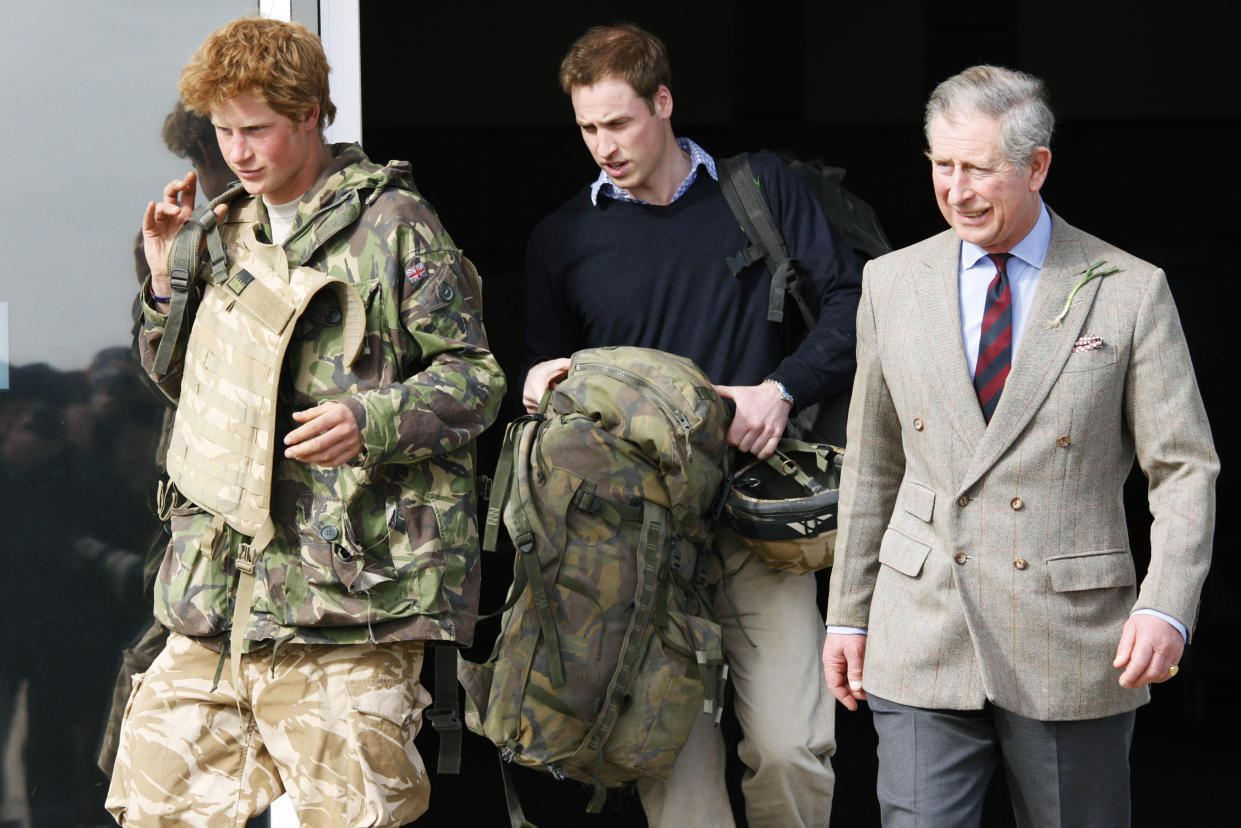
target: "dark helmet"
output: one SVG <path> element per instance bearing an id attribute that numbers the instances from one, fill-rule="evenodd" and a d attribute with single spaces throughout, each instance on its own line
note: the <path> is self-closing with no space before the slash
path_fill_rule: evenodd
<path id="1" fill-rule="evenodd" d="M 742 539 L 745 544 L 774 568 L 800 572 L 812 571 L 831 565 L 837 521 L 841 465 L 843 461 L 843 450 L 834 446 L 783 439 L 774 453 L 764 460 L 742 455 L 724 509 L 725 521 Z"/>

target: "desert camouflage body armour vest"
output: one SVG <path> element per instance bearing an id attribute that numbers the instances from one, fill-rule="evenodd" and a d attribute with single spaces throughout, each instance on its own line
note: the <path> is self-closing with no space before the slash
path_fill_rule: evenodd
<path id="1" fill-rule="evenodd" d="M 230 222 L 221 229 L 229 255 L 228 278 L 221 283 L 207 284 L 189 337 L 179 401 L 167 459 L 168 474 L 183 495 L 220 518 L 243 535 L 254 537 L 269 517 L 275 464 L 276 410 L 281 367 L 297 321 L 315 295 L 324 289 L 335 292 L 342 317 L 345 364 L 351 365 L 360 351 L 365 330 L 365 307 L 354 289 L 347 283 L 305 266 L 290 269 L 283 247 L 259 242 L 255 235 L 258 215 L 257 207 L 245 209 L 241 222 Z"/>

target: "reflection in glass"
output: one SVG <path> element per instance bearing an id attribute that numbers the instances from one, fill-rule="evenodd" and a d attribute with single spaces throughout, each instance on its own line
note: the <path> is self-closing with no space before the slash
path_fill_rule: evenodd
<path id="1" fill-rule="evenodd" d="M 112 824 L 103 806 L 121 718 L 133 675 L 144 670 L 162 647 L 165 631 L 152 621 L 150 585 L 168 539 L 156 513 L 155 492 L 162 470 L 162 451 L 172 409 L 146 378 L 129 347 L 111 347 L 98 352 L 85 370 L 60 371 L 44 363 L 10 366 L 9 389 L 0 392 L 0 503 L 9 621 L 0 625 L 0 793 L 0 826 L 84 826 Z M 178 103 L 164 120 L 163 139 L 170 152 L 191 162 L 208 198 L 222 190 L 229 177 L 209 119 Z M 136 286 L 146 277 L 140 234 L 133 239 Z"/>

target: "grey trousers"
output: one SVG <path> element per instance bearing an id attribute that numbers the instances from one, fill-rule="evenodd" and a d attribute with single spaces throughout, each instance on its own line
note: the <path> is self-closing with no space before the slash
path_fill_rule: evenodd
<path id="1" fill-rule="evenodd" d="M 1019 828 L 1122 828 L 1130 825 L 1130 777 L 1129 754 L 1135 718 L 1135 711 L 1104 718 L 1073 721 L 1041 721 L 1023 717 L 989 704 L 981 710 L 933 710 L 911 707 L 868 695 L 879 742 L 877 791 L 884 828 L 950 828 L 980 825 L 984 795 L 997 763 L 1003 763 L 1011 795 L 1014 815 Z"/>

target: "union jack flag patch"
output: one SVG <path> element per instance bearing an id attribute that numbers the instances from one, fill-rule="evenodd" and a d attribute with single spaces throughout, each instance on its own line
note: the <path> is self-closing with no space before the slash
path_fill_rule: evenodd
<path id="1" fill-rule="evenodd" d="M 428 271 L 426 265 L 420 261 L 414 261 L 407 266 L 405 270 L 405 274 L 410 284 L 415 285 L 419 284 L 426 276 Z"/>

